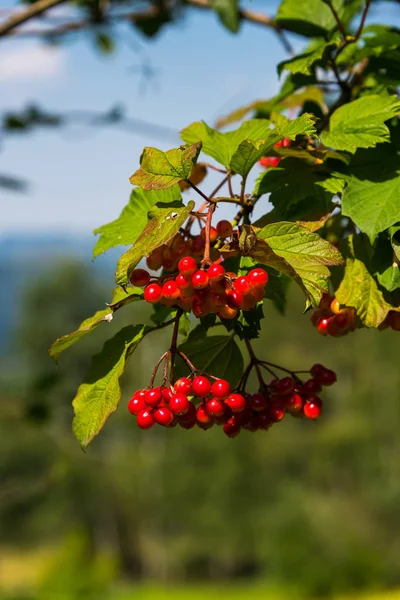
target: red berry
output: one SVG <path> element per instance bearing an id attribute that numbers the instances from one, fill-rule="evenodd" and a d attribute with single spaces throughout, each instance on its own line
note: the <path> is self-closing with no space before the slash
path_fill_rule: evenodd
<path id="1" fill-rule="evenodd" d="M 226 398 L 225 403 L 234 413 L 241 412 L 246 408 L 246 401 L 243 395 L 238 393 L 232 393 Z"/>
<path id="2" fill-rule="evenodd" d="M 286 407 L 288 411 L 292 414 L 297 414 L 302 411 L 303 405 L 303 399 L 301 395 L 295 392 L 289 398 L 286 403 Z"/>
<path id="3" fill-rule="evenodd" d="M 160 285 L 156 283 L 152 283 L 147 286 L 144 291 L 144 298 L 147 302 L 151 303 L 155 303 L 159 302 L 162 296 L 162 289 Z"/>
<path id="4" fill-rule="evenodd" d="M 249 286 L 249 281 L 247 276 L 243 276 L 239 277 L 235 280 L 234 285 L 235 290 L 241 294 L 245 294 L 249 292 L 250 284 Z"/>
<path id="5" fill-rule="evenodd" d="M 196 396 L 200 398 L 205 397 L 209 395 L 211 391 L 211 383 L 206 377 L 202 376 L 195 376 L 192 383 L 192 388 L 193 392 Z"/>
<path id="6" fill-rule="evenodd" d="M 284 395 L 289 394 L 293 392 L 296 386 L 295 382 L 292 377 L 287 376 L 283 378 L 278 381 L 276 385 L 276 389 L 279 395 Z"/>
<path id="7" fill-rule="evenodd" d="M 170 281 L 165 282 L 162 288 L 162 293 L 163 297 L 168 299 L 175 300 L 180 297 L 180 291 L 178 287 L 176 282 L 174 280 L 170 280 Z"/>
<path id="8" fill-rule="evenodd" d="M 237 436 L 240 432 L 240 425 L 236 418 L 233 416 L 224 424 L 223 429 L 224 433 L 229 437 L 232 438 Z"/>
<path id="9" fill-rule="evenodd" d="M 131 414 L 137 415 L 142 411 L 146 409 L 146 406 L 143 395 L 138 395 L 136 392 L 133 397 L 129 400 L 128 405 L 128 409 Z"/>
<path id="10" fill-rule="evenodd" d="M 285 414 L 285 410 L 280 406 L 272 406 L 270 409 L 269 414 L 272 422 L 278 422 L 282 420 L 284 418 Z"/>
<path id="11" fill-rule="evenodd" d="M 163 407 L 159 407 L 161 408 L 158 408 L 154 411 L 153 416 L 154 421 L 160 425 L 167 427 L 172 423 L 173 419 L 173 415 L 169 408 Z"/>
<path id="12" fill-rule="evenodd" d="M 273 419 L 272 421 L 270 414 L 266 411 L 262 411 L 264 412 L 259 412 L 256 417 L 255 421 L 259 429 L 268 430 L 271 426 L 273 423 Z"/>
<path id="13" fill-rule="evenodd" d="M 318 419 L 321 413 L 322 407 L 322 402 L 318 396 L 311 396 L 305 403 L 303 408 L 304 416 L 309 419 L 312 420 Z"/>
<path id="14" fill-rule="evenodd" d="M 197 408 L 196 414 L 196 418 L 198 423 L 206 424 L 206 425 L 212 422 L 212 419 L 208 412 L 204 403 L 201 403 Z"/>
<path id="15" fill-rule="evenodd" d="M 195 406 L 193 403 L 189 402 L 189 408 L 187 412 L 183 415 L 177 417 L 180 425 L 185 428 L 188 429 L 194 426 L 196 422 L 196 413 L 197 411 Z"/>
<path id="16" fill-rule="evenodd" d="M 259 164 L 264 167 L 267 168 L 273 167 L 277 167 L 281 159 L 280 157 L 264 157 L 259 160 Z"/>
<path id="17" fill-rule="evenodd" d="M 233 229 L 231 223 L 226 220 L 222 220 L 217 223 L 217 224 L 216 228 L 218 233 L 218 236 L 222 239 L 224 239 L 232 236 Z"/>
<path id="18" fill-rule="evenodd" d="M 319 378 L 318 377 L 322 372 L 326 370 L 326 367 L 318 363 L 312 366 L 310 370 L 311 375 L 315 378 Z"/>
<path id="19" fill-rule="evenodd" d="M 321 334 L 326 336 L 327 334 L 328 336 L 328 326 L 330 318 L 323 318 L 319 320 L 317 326 L 317 331 Z"/>
<path id="20" fill-rule="evenodd" d="M 211 398 L 211 399 L 207 401 L 205 405 L 205 409 L 208 415 L 212 417 L 219 417 L 224 414 L 225 410 L 225 406 L 223 402 L 217 398 Z"/>
<path id="21" fill-rule="evenodd" d="M 225 270 L 223 266 L 221 264 L 217 263 L 212 263 L 208 269 L 207 274 L 209 278 L 209 280 L 218 281 L 222 280 L 224 278 L 225 274 Z"/>
<path id="22" fill-rule="evenodd" d="M 153 407 L 157 407 L 160 403 L 162 399 L 162 393 L 160 389 L 158 388 L 154 388 L 147 390 L 145 396 L 145 402 L 147 406 Z"/>
<path id="23" fill-rule="evenodd" d="M 313 378 L 308 380 L 302 385 L 302 390 L 303 390 L 305 394 L 316 394 L 320 392 L 322 388 L 320 381 L 316 379 Z"/>
<path id="24" fill-rule="evenodd" d="M 173 396 L 175 392 L 168 387 L 162 386 L 161 389 L 163 400 L 167 403 L 170 401 Z"/>
<path id="25" fill-rule="evenodd" d="M 185 256 L 180 260 L 178 264 L 178 268 L 179 272 L 183 275 L 188 276 L 192 275 L 196 270 L 197 268 L 197 264 L 194 258 L 190 256 Z"/>
<path id="26" fill-rule="evenodd" d="M 268 281 L 268 273 L 264 269 L 258 268 L 250 270 L 247 276 L 250 287 L 265 287 Z"/>
<path id="27" fill-rule="evenodd" d="M 236 309 L 241 308 L 240 307 L 243 302 L 243 295 L 239 292 L 236 290 L 230 290 L 226 296 L 226 302 L 229 307 L 233 309 Z"/>
<path id="28" fill-rule="evenodd" d="M 191 393 L 192 389 L 192 384 L 191 380 L 187 377 L 181 377 L 175 382 L 174 387 L 175 391 L 183 394 L 188 395 Z"/>
<path id="29" fill-rule="evenodd" d="M 146 270 L 142 269 L 134 269 L 131 273 L 129 277 L 130 281 L 132 285 L 140 287 L 144 287 L 148 285 L 150 281 L 150 275 Z"/>
<path id="30" fill-rule="evenodd" d="M 255 307 L 256 303 L 256 299 L 254 295 L 252 294 L 247 294 L 243 296 L 243 300 L 240 306 L 240 308 L 244 311 L 249 311 L 253 309 Z M 258 289 L 260 288 L 254 288 L 254 290 Z M 263 295 L 264 297 L 264 292 Z"/>
<path id="31" fill-rule="evenodd" d="M 192 281 L 191 279 L 192 284 L 195 289 L 201 289 L 207 287 L 209 282 L 209 278 L 206 272 L 205 271 L 197 270 L 192 276 Z"/>
<path id="32" fill-rule="evenodd" d="M 349 315 L 347 311 L 343 311 L 336 314 L 333 319 L 336 327 L 340 332 L 344 332 L 349 329 L 350 323 Z"/>
<path id="33" fill-rule="evenodd" d="M 252 395 L 249 400 L 249 404 L 253 410 L 257 411 L 261 411 L 265 409 L 267 406 L 267 400 L 265 396 L 261 393 L 259 392 Z"/>
<path id="34" fill-rule="evenodd" d="M 334 371 L 329 369 L 325 369 L 322 373 L 319 374 L 317 378 L 319 382 L 320 382 L 322 386 L 329 386 L 333 384 L 337 381 L 337 377 L 335 372 Z"/>
<path id="35" fill-rule="evenodd" d="M 139 428 L 143 429 L 147 429 L 151 428 L 154 424 L 155 422 L 151 411 L 147 410 L 143 410 L 138 414 L 137 419 L 137 424 Z"/>
<path id="36" fill-rule="evenodd" d="M 182 290 L 188 289 L 191 285 L 191 280 L 189 277 L 182 274 L 178 274 L 175 279 L 176 284 L 179 289 Z"/>
<path id="37" fill-rule="evenodd" d="M 185 415 L 189 410 L 191 404 L 187 397 L 184 393 L 179 392 L 174 394 L 169 402 L 169 407 L 172 413 L 179 416 Z"/>
<path id="38" fill-rule="evenodd" d="M 211 391 L 212 395 L 216 398 L 225 398 L 229 395 L 231 390 L 229 382 L 223 379 L 219 379 L 215 381 L 214 381 L 211 387 Z"/>

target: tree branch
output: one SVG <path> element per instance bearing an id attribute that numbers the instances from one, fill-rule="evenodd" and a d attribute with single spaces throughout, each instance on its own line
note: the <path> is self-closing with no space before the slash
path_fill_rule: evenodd
<path id="1" fill-rule="evenodd" d="M 29 6 L 22 11 L 17 11 L 11 14 L 11 16 L 2 23 L 0 23 L 0 37 L 7 35 L 10 31 L 33 18 L 34 18 L 52 8 L 65 2 L 67 0 L 38 0 Z"/>

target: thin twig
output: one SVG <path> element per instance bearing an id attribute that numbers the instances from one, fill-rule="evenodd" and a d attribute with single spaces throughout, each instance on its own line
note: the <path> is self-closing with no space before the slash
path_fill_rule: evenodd
<path id="1" fill-rule="evenodd" d="M 334 5 L 333 4 L 332 0 L 331 0 L 327 3 L 331 11 L 337 24 L 339 30 L 343 38 L 343 40 L 346 40 L 347 35 L 343 24 L 338 14 Z"/>
<path id="2" fill-rule="evenodd" d="M 213 214 L 216 206 L 215 203 L 210 203 L 208 210 L 206 222 L 205 227 L 205 246 L 204 255 L 200 265 L 207 265 L 211 264 L 211 245 L 210 236 L 212 221 Z"/>
<path id="3" fill-rule="evenodd" d="M 9 18 L 0 23 L 0 37 L 4 36 L 20 25 L 36 17 L 50 9 L 65 2 L 67 0 L 37 0 L 21 11 L 14 11 Z"/>

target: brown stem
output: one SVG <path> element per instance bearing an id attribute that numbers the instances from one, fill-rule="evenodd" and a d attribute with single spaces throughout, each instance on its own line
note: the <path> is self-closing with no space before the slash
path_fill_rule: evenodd
<path id="1" fill-rule="evenodd" d="M 344 40 L 346 40 L 347 35 L 343 24 L 337 12 L 335 7 L 332 2 L 333 1 L 330 1 L 327 3 L 334 17 L 337 24 L 339 30 Z"/>
<path id="2" fill-rule="evenodd" d="M 210 203 L 209 205 L 206 222 L 205 229 L 205 246 L 204 255 L 200 265 L 208 265 L 212 262 L 211 259 L 211 250 L 210 233 L 212 221 L 212 217 L 215 210 L 215 203 Z"/>
<path id="3" fill-rule="evenodd" d="M 210 202 L 210 198 L 205 194 L 193 183 L 188 179 L 183 180 L 198 193 L 202 198 L 208 202 Z"/>
<path id="4" fill-rule="evenodd" d="M 0 24 L 0 37 L 5 36 L 15 28 L 29 20 L 45 12 L 51 8 L 63 3 L 67 0 L 37 0 L 23 10 L 12 13 L 10 17 Z"/>
<path id="5" fill-rule="evenodd" d="M 210 198 L 213 198 L 223 186 L 228 180 L 229 182 L 229 175 L 223 178 L 223 179 L 216 187 L 212 192 L 210 195 Z"/>
<path id="6" fill-rule="evenodd" d="M 246 339 L 245 338 L 245 343 L 250 356 L 252 362 L 256 370 L 258 380 L 261 388 L 265 387 L 265 383 L 263 379 L 261 371 L 259 366 L 259 362 L 260 362 L 255 355 L 254 351 L 251 345 L 250 340 Z"/>
<path id="7" fill-rule="evenodd" d="M 158 369 L 163 360 L 169 359 L 170 351 L 168 351 L 164 353 L 157 362 L 154 369 L 150 380 L 149 387 L 152 388 L 154 384 L 155 378 L 157 374 Z"/>
<path id="8" fill-rule="evenodd" d="M 183 313 L 182 309 L 178 308 L 174 326 L 172 338 L 170 348 L 171 361 L 170 374 L 170 378 L 172 383 L 174 382 L 175 370 L 175 360 L 177 352 L 177 343 L 179 331 L 179 325 L 180 319 Z"/>
<path id="9" fill-rule="evenodd" d="M 371 3 L 372 0 L 366 0 L 366 2 L 359 26 L 355 35 L 355 41 L 357 41 L 360 37 L 365 24 L 366 19 Z"/>
<path id="10" fill-rule="evenodd" d="M 234 196 L 232 185 L 231 179 L 231 175 L 229 175 L 228 178 L 227 183 L 228 181 L 228 187 L 230 196 L 233 198 Z"/>

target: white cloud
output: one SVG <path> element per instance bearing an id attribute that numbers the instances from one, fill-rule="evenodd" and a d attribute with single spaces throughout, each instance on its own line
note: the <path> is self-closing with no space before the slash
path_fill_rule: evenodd
<path id="1" fill-rule="evenodd" d="M 52 78 L 63 71 L 65 55 L 60 48 L 37 47 L 33 47 L 26 46 L 0 55 L 0 81 L 21 81 Z"/>

